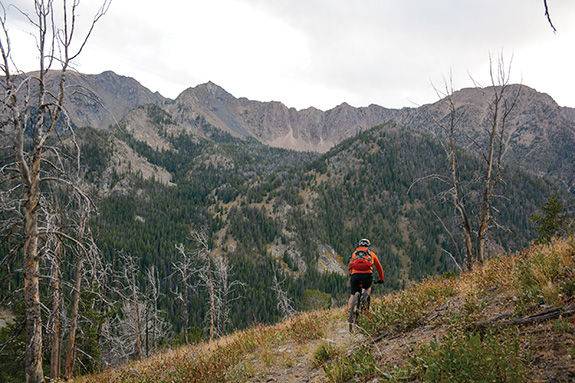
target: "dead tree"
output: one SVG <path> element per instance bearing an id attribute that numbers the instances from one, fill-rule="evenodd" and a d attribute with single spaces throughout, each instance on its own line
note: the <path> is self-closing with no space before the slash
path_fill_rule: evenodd
<path id="1" fill-rule="evenodd" d="M 458 151 L 462 146 L 459 141 L 466 134 L 460 131 L 459 120 L 463 115 L 457 115 L 458 111 L 454 105 L 452 88 L 447 97 L 447 101 L 449 105 L 449 123 L 447 127 L 449 143 L 448 155 L 450 166 L 450 188 L 448 193 L 451 198 L 451 202 L 459 213 L 461 225 L 464 234 L 466 254 L 465 265 L 468 270 L 475 263 L 483 263 L 487 259 L 486 248 L 487 233 L 492 224 L 492 205 L 495 189 L 501 178 L 502 163 L 508 138 L 508 119 L 510 114 L 514 109 L 521 94 L 521 86 L 512 88 L 509 82 L 510 67 L 506 68 L 502 55 L 500 55 L 496 64 L 490 59 L 490 73 L 491 85 L 488 89 L 489 111 L 485 127 L 480 127 L 482 133 L 477 137 L 467 137 L 479 158 L 482 168 L 482 174 L 479 180 L 479 191 L 478 212 L 476 216 L 472 216 L 468 203 L 467 192 L 463 190 L 461 176 L 459 172 L 460 158 Z"/>
<path id="2" fill-rule="evenodd" d="M 43 326 L 39 287 L 40 263 L 42 234 L 40 230 L 39 206 L 43 191 L 39 185 L 46 182 L 62 182 L 70 184 L 65 178 L 66 173 L 50 160 L 50 155 L 58 157 L 58 150 L 50 144 L 50 140 L 59 127 L 71 127 L 65 111 L 65 102 L 68 96 L 66 85 L 66 74 L 70 65 L 83 49 L 96 23 L 106 12 L 109 3 L 104 3 L 93 19 L 87 34 L 79 39 L 75 34 L 79 1 L 73 1 L 71 5 L 64 0 L 56 10 L 57 2 L 53 0 L 34 0 L 34 15 L 23 14 L 35 31 L 36 39 L 33 49 L 38 53 L 38 71 L 30 74 L 20 73 L 13 59 L 6 8 L 2 4 L 0 10 L 0 50 L 1 58 L 0 69 L 2 73 L 0 103 L 0 147 L 2 160 L 1 167 L 2 184 L 8 188 L 11 201 L 5 200 L 4 212 L 15 214 L 17 218 L 10 233 L 21 231 L 21 250 L 15 250 L 14 254 L 21 252 L 23 257 L 23 266 L 26 343 L 25 348 L 25 376 L 27 382 L 42 382 L 44 378 L 42 367 L 42 330 Z M 50 69 L 58 69 L 56 88 L 49 87 Z M 71 44 L 80 42 L 75 47 Z"/>
<path id="3" fill-rule="evenodd" d="M 235 290 L 236 286 L 244 286 L 244 283 L 237 280 L 230 280 L 232 273 L 232 267 L 230 266 L 227 258 L 220 254 L 214 254 L 211 257 L 213 292 L 213 297 L 210 299 L 211 305 L 209 314 L 212 331 L 209 338 L 220 337 L 226 334 L 227 329 L 230 319 L 231 303 L 241 297 L 232 297 Z"/>
<path id="4" fill-rule="evenodd" d="M 61 307 L 62 303 L 62 287 L 63 283 L 62 272 L 62 258 L 64 246 L 61 240 L 55 233 L 55 227 L 58 227 L 58 215 L 46 212 L 47 231 L 53 233 L 47 236 L 46 245 L 46 253 L 49 263 L 51 283 L 51 291 L 52 305 L 50 315 L 48 319 L 48 332 L 51 333 L 51 342 L 50 375 L 51 379 L 56 379 L 60 377 L 60 343 L 62 315 Z"/>
<path id="5" fill-rule="evenodd" d="M 197 245 L 192 252 L 187 253 L 183 245 L 179 244 L 177 248 L 182 257 L 182 261 L 174 266 L 185 280 L 190 282 L 192 276 L 196 276 L 199 284 L 207 289 L 209 302 L 209 307 L 207 311 L 207 329 L 210 341 L 225 334 L 227 325 L 229 321 L 230 306 L 234 300 L 239 299 L 239 297 L 232 298 L 235 288 L 244 284 L 237 280 L 230 281 L 232 270 L 227 259 L 222 255 L 217 254 L 209 248 L 207 229 L 191 231 L 191 240 Z M 186 282 L 184 286 L 185 291 L 189 290 L 190 284 Z M 187 313 L 185 313 L 185 322 L 187 327 Z"/>
<path id="6" fill-rule="evenodd" d="M 180 289 L 176 290 L 175 294 L 177 299 L 181 301 L 184 308 L 183 312 L 184 326 L 183 330 L 184 332 L 184 338 L 185 344 L 189 344 L 189 337 L 188 333 L 189 327 L 189 316 L 190 290 L 195 290 L 195 286 L 193 277 L 197 274 L 197 265 L 195 264 L 196 260 L 189 252 L 187 252 L 183 244 L 179 244 L 175 246 L 180 257 L 180 260 L 172 263 L 172 264 L 179 279 L 179 283 Z"/>
<path id="7" fill-rule="evenodd" d="M 146 277 L 151 294 L 142 294 L 138 285 L 134 266 L 136 261 L 134 257 L 124 252 L 120 252 L 120 257 L 124 266 L 128 265 L 125 272 L 117 275 L 112 283 L 120 286 L 114 289 L 114 293 L 121 297 L 121 305 L 119 313 L 111 317 L 103 323 L 99 333 L 101 337 L 102 360 L 105 365 L 114 365 L 126 362 L 134 358 L 141 358 L 144 354 L 144 335 L 148 339 L 150 328 L 152 333 L 152 353 L 156 348 L 161 339 L 169 339 L 171 332 L 170 325 L 161 317 L 161 311 L 157 309 L 159 299 L 161 295 L 158 288 L 158 279 L 153 267 L 145 271 Z M 149 343 L 146 347 L 146 354 L 150 354 Z"/>
<path id="8" fill-rule="evenodd" d="M 490 108 L 491 114 L 491 120 L 486 132 L 488 137 L 485 143 L 476 143 L 480 152 L 484 169 L 482 197 L 479 209 L 479 228 L 477 234 L 477 260 L 482 263 L 486 260 L 486 234 L 492 220 L 492 203 L 495 188 L 500 181 L 503 157 L 505 153 L 508 136 L 507 128 L 509 115 L 515 107 L 521 93 L 520 85 L 515 92 L 509 87 L 509 71 L 505 66 L 504 59 L 500 56 L 495 69 L 492 61 L 490 66 L 491 70 L 490 75 L 492 82 L 491 90 L 492 96 Z"/>
<path id="9" fill-rule="evenodd" d="M 40 231 L 45 236 L 45 244 L 41 250 L 41 258 L 45 260 L 47 264 L 41 266 L 41 272 L 47 267 L 48 273 L 40 276 L 50 280 L 51 290 L 51 306 L 48 312 L 47 332 L 51 339 L 51 367 L 50 379 L 55 380 L 60 378 L 60 359 L 62 339 L 67 332 L 69 338 L 65 368 L 64 379 L 67 380 L 71 377 L 76 356 L 76 334 L 78 330 L 81 315 L 80 308 L 81 289 L 89 286 L 89 282 L 84 276 L 89 273 L 91 281 L 95 279 L 100 263 L 100 254 L 95 244 L 88 226 L 88 221 L 92 213 L 93 205 L 85 202 L 83 197 L 76 195 L 70 200 L 61 198 L 66 192 L 55 190 L 49 195 L 50 199 L 42 197 L 41 206 L 41 215 L 45 219 Z M 64 309 L 64 298 L 68 291 L 72 297 L 72 308 L 67 326 L 63 326 L 67 314 Z M 75 256 L 76 262 L 73 271 L 74 280 L 65 278 L 63 268 L 66 263 L 72 261 Z M 70 233 L 65 233 L 64 226 L 71 228 Z M 86 273 L 85 266 L 87 262 L 90 266 Z M 65 327 L 69 328 L 66 333 Z"/>
<path id="10" fill-rule="evenodd" d="M 78 212 L 79 216 L 76 231 L 77 230 L 75 252 L 76 258 L 74 291 L 71 316 L 71 321 L 69 333 L 69 338 L 64 376 L 64 380 L 69 380 L 72 376 L 76 354 L 76 333 L 78 329 L 78 324 L 80 313 L 79 307 L 80 303 L 82 283 L 84 279 L 84 264 L 89 251 L 98 254 L 98 250 L 93 241 L 91 232 L 88 226 L 88 220 L 91 215 L 90 206 L 85 204 L 85 209 Z M 86 247 L 84 244 L 92 245 Z"/>
<path id="11" fill-rule="evenodd" d="M 476 128 L 480 133 L 475 136 L 470 135 L 461 124 L 462 119 L 467 111 L 467 107 L 457 107 L 453 95 L 454 91 L 451 83 L 446 84 L 444 94 L 438 91 L 438 95 L 442 96 L 448 107 L 448 112 L 445 118 L 441 120 L 433 118 L 436 124 L 447 138 L 447 145 L 444 145 L 449 165 L 448 175 L 434 175 L 430 177 L 439 179 L 448 185 L 445 196 L 453 206 L 459 218 L 459 224 L 463 232 L 465 253 L 464 265 L 467 270 L 477 263 L 483 263 L 486 259 L 486 241 L 487 233 L 492 223 L 492 204 L 495 188 L 500 181 L 502 166 L 502 161 L 505 153 L 508 136 L 507 128 L 509 115 L 515 107 L 521 93 L 521 86 L 513 87 L 509 84 L 509 69 L 505 67 L 504 59 L 500 55 L 495 66 L 490 56 L 490 70 L 491 86 L 486 88 L 489 105 L 489 112 L 484 125 Z M 481 165 L 481 174 L 476 184 L 480 186 L 473 192 L 479 196 L 475 215 L 469 205 L 470 193 L 465 187 L 459 170 L 462 152 L 465 146 L 469 148 L 469 152 L 474 154 L 479 158 Z"/>
<path id="12" fill-rule="evenodd" d="M 160 322 L 158 303 L 160 298 L 163 294 L 160 292 L 159 281 L 155 267 L 153 266 L 146 271 L 146 278 L 148 283 L 149 289 L 148 295 L 151 308 L 147 311 L 151 311 L 152 317 L 151 321 L 152 329 L 152 353 L 156 351 L 158 346 L 158 326 Z M 146 356 L 148 357 L 150 354 L 148 343 L 149 339 L 149 321 L 146 321 Z"/>
<path id="13" fill-rule="evenodd" d="M 277 306 L 278 310 L 283 314 L 284 319 L 293 316 L 298 312 L 293 308 L 293 301 L 288 297 L 286 292 L 282 289 L 282 283 L 278 280 L 277 275 L 278 274 L 274 273 L 274 285 L 272 289 L 276 294 Z"/>
<path id="14" fill-rule="evenodd" d="M 125 252 L 120 252 L 120 258 L 122 262 L 124 270 L 123 274 L 124 286 L 128 293 L 125 295 L 131 306 L 133 319 L 132 324 L 134 329 L 133 333 L 135 338 L 135 351 L 137 359 L 141 359 L 143 355 L 141 338 L 142 332 L 141 304 L 141 296 L 137 282 L 136 277 L 138 267 L 135 259 L 132 255 Z"/>

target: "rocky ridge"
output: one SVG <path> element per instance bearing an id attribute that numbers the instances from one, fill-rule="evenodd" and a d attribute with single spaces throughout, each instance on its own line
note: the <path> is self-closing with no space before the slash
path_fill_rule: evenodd
<path id="1" fill-rule="evenodd" d="M 280 102 L 263 102 L 235 97 L 219 86 L 211 82 L 187 89 L 174 100 L 169 100 L 156 93 L 152 93 L 131 78 L 116 75 L 112 72 L 105 72 L 99 75 L 87 75 L 73 74 L 69 83 L 92 89 L 100 101 L 73 98 L 69 111 L 79 125 L 90 125 L 100 129 L 106 128 L 112 121 L 119 121 L 124 117 L 124 127 L 138 136 L 153 148 L 165 148 L 162 139 L 151 134 L 149 127 L 158 124 L 134 109 L 145 104 L 155 104 L 170 117 L 170 129 L 203 135 L 197 121 L 202 121 L 217 129 L 231 134 L 236 137 L 255 139 L 266 145 L 302 151 L 325 152 L 342 141 L 374 126 L 388 122 L 393 122 L 414 130 L 423 131 L 441 137 L 441 133 L 435 121 L 446 118 L 449 111 L 446 99 L 415 108 L 389 109 L 376 105 L 356 108 L 344 103 L 327 111 L 311 108 L 300 110 L 288 107 Z M 520 96 L 513 112 L 508 119 L 508 134 L 506 160 L 515 163 L 540 176 L 549 176 L 571 191 L 575 190 L 575 109 L 559 106 L 550 96 L 525 86 L 514 85 L 509 88 L 510 94 L 520 90 Z M 493 87 L 460 89 L 451 95 L 457 108 L 466 114 L 461 123 L 463 135 L 477 138 L 490 120 L 490 104 Z"/>

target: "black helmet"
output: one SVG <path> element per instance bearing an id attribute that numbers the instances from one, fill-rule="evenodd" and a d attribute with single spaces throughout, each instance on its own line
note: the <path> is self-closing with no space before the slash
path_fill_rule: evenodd
<path id="1" fill-rule="evenodd" d="M 370 242 L 369 240 L 364 238 L 359 241 L 358 247 L 370 247 Z"/>

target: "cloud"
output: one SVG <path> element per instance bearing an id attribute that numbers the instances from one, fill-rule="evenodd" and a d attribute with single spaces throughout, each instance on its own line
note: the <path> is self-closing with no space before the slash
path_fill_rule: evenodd
<path id="1" fill-rule="evenodd" d="M 179 1 L 124 0 L 113 2 L 107 15 L 101 20 L 78 63 L 78 70 L 87 73 L 99 73 L 106 70 L 133 77 L 152 90 L 173 98 L 186 88 L 212 80 L 236 96 L 263 101 L 275 100 L 300 109 L 313 106 L 326 110 L 345 101 L 358 107 L 374 103 L 388 107 L 410 106 L 436 101 L 437 97 L 431 84 L 440 84 L 452 71 L 455 88 L 472 86 L 470 75 L 484 85 L 489 85 L 489 55 L 502 53 L 509 60 L 513 57 L 512 80 L 548 93 L 563 105 L 575 106 L 575 78 L 572 74 L 575 56 L 571 48 L 575 40 L 575 2 L 549 1 L 552 19 L 559 32 L 554 34 L 545 18 L 542 2 L 486 0 L 482 1 L 424 0 L 309 0 L 303 1 L 281 0 L 197 0 Z M 88 8 L 81 15 L 85 23 L 95 8 Z"/>

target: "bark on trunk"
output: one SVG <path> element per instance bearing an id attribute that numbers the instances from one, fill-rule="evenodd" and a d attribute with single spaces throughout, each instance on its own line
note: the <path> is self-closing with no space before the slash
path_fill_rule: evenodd
<path id="1" fill-rule="evenodd" d="M 26 251 L 25 262 L 25 289 L 24 289 L 26 312 L 26 320 L 25 324 L 26 332 L 25 365 L 25 378 L 27 383 L 38 383 L 43 382 L 44 378 L 42 367 L 42 323 L 39 290 L 39 263 L 37 257 L 37 234 L 29 238 Z M 37 231 L 35 228 L 31 230 Z"/>
<path id="2" fill-rule="evenodd" d="M 185 344 L 188 345 L 189 343 L 189 335 L 188 331 L 189 325 L 189 287 L 186 280 L 184 283 L 184 332 Z"/>
<path id="3" fill-rule="evenodd" d="M 60 307 L 61 296 L 60 271 L 61 264 L 60 263 L 62 246 L 59 245 L 56 253 L 57 257 L 55 268 L 53 275 L 53 298 L 52 309 L 53 321 L 51 347 L 51 360 L 50 367 L 51 365 L 50 376 L 51 380 L 57 380 L 60 376 L 60 322 L 61 318 Z"/>
<path id="4" fill-rule="evenodd" d="M 142 359 L 142 347 L 141 334 L 140 317 L 138 303 L 136 286 L 136 282 L 134 272 L 132 269 L 132 287 L 133 299 L 135 318 L 136 343 L 136 349 L 138 360 Z"/>
<path id="5" fill-rule="evenodd" d="M 24 294 L 26 318 L 25 320 L 26 336 L 25 363 L 25 378 L 27 383 L 43 382 L 44 378 L 42 367 L 42 321 L 39 288 L 38 229 L 38 212 L 37 208 L 39 191 L 39 180 L 40 156 L 36 155 L 32 164 L 32 172 L 28 174 L 28 169 L 22 169 L 21 174 L 30 175 L 30 178 L 24 176 L 25 193 L 27 200 L 25 207 L 25 222 L 24 269 L 24 275 L 25 281 Z M 23 160 L 20 164 L 21 168 L 25 165 Z"/>
<path id="6" fill-rule="evenodd" d="M 80 293 L 82 277 L 82 269 L 83 259 L 80 254 L 76 266 L 76 275 L 75 290 L 71 320 L 70 332 L 67 356 L 66 361 L 66 367 L 64 376 L 64 380 L 69 380 L 72 376 L 75 361 L 76 351 L 76 343 L 75 341 L 78 324 L 79 310 L 79 303 L 81 295 Z"/>

